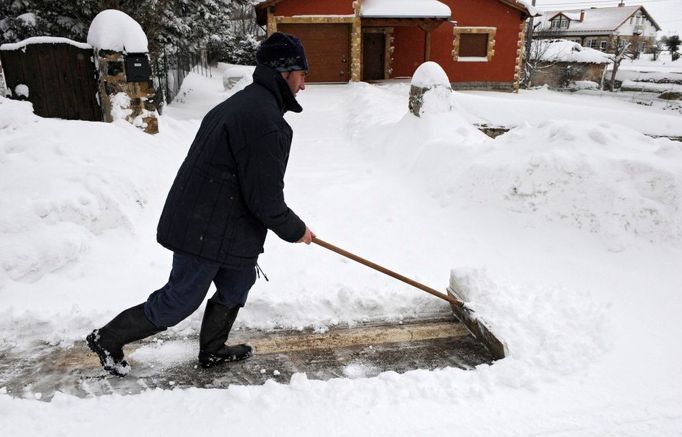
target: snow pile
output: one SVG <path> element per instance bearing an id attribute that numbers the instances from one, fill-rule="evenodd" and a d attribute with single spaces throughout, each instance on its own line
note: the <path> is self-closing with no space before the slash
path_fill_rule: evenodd
<path id="1" fill-rule="evenodd" d="M 610 242 L 611 249 L 616 250 L 632 236 L 648 242 L 682 244 L 682 144 L 664 139 L 653 139 L 627 128 L 610 123 L 553 121 L 524 125 L 491 142 L 465 119 L 458 109 L 448 113 L 432 114 L 422 119 L 407 117 L 384 126 L 381 134 L 360 127 L 354 128 L 380 151 L 385 162 L 390 162 L 420 182 L 444 205 L 466 202 L 489 202 L 516 214 L 530 226 L 546 223 L 562 223 L 589 233 L 598 234 Z M 358 114 L 357 122 L 364 125 L 365 115 L 374 110 L 370 102 L 372 95 L 356 95 L 362 114 Z"/>
<path id="2" fill-rule="evenodd" d="M 612 62 L 611 56 L 600 51 L 590 48 L 582 46 L 578 43 L 571 41 L 558 39 L 560 40 L 532 40 L 531 57 L 546 62 L 567 62 L 586 63 L 607 64 Z"/>
<path id="3" fill-rule="evenodd" d="M 682 237 L 682 144 L 666 140 L 655 140 L 623 127 L 607 123 L 587 122 L 578 127 L 569 122 L 554 121 L 518 128 L 498 140 L 499 147 L 491 155 L 478 158 L 461 176 L 460 185 L 472 180 L 488 179 L 486 183 L 469 188 L 470 197 L 491 196 L 512 211 L 526 215 L 532 221 L 539 217 L 552 222 L 562 222 L 583 230 L 608 237 L 612 242 L 631 235 L 655 243 L 669 242 L 679 244 Z"/>
<path id="4" fill-rule="evenodd" d="M 474 317 L 483 321 L 505 345 L 508 355 L 506 365 L 508 371 L 514 368 L 519 372 L 519 377 L 508 380 L 509 375 L 506 371 L 493 376 L 499 384 L 513 383 L 521 386 L 534 384 L 531 373 L 541 372 L 551 379 L 559 374 L 570 374 L 585 366 L 612 346 L 606 306 L 594 301 L 587 293 L 560 287 L 522 285 L 502 280 L 494 280 L 484 268 L 458 268 L 451 271 L 450 287 L 457 290 Z"/>
<path id="5" fill-rule="evenodd" d="M 432 61 L 428 61 L 420 65 L 415 72 L 411 82 L 413 92 L 417 88 L 427 89 L 422 96 L 422 103 L 418 114 L 447 112 L 451 110 L 454 104 L 451 86 L 447 75 L 440 65 Z"/>
<path id="6" fill-rule="evenodd" d="M 29 102 L 21 102 L 13 100 L 0 96 L 0 130 L 4 133 L 15 131 L 21 129 L 30 129 L 32 124 L 42 120 L 33 113 L 33 105 Z"/>
<path id="7" fill-rule="evenodd" d="M 14 93 L 16 97 L 23 97 L 27 99 L 28 99 L 29 95 L 29 89 L 27 85 L 23 84 L 18 84 L 15 88 Z"/>
<path id="8" fill-rule="evenodd" d="M 596 90 L 600 88 L 599 84 L 597 82 L 586 80 L 581 80 L 577 81 L 574 81 L 569 84 L 569 88 L 579 90 Z"/>
<path id="9" fill-rule="evenodd" d="M 3 243 L 3 249 L 0 253 L 0 288 L 7 284 L 8 279 L 16 281 L 34 281 L 51 272 L 76 262 L 88 253 L 92 242 L 107 231 L 115 230 L 121 238 L 131 238 L 135 233 L 135 222 L 148 202 L 150 190 L 158 186 L 158 177 L 151 170 L 166 159 L 160 143 L 125 123 L 107 124 L 37 118 L 29 112 L 31 105 L 0 98 L 0 128 L 2 133 L 0 143 L 0 190 L 4 193 L 0 201 L 0 239 Z"/>
<path id="10" fill-rule="evenodd" d="M 238 91 L 242 89 L 252 82 L 252 77 L 255 67 L 251 66 L 247 66 L 219 63 L 218 67 L 222 72 L 222 78 L 224 89 L 234 92 Z"/>
<path id="11" fill-rule="evenodd" d="M 124 12 L 118 10 L 110 9 L 101 12 L 94 18 L 89 28 L 87 39 L 88 44 L 95 48 L 114 51 L 132 53 L 144 53 L 148 52 L 148 41 L 144 31 L 138 23 Z"/>
<path id="12" fill-rule="evenodd" d="M 407 18 L 425 17 L 432 18 L 436 17 L 441 18 L 449 18 L 451 14 L 450 8 L 446 5 L 436 0 L 362 0 L 361 17 Z"/>
<path id="13" fill-rule="evenodd" d="M 639 91 L 654 92 L 675 91 L 679 92 L 682 91 L 682 84 L 660 83 L 643 82 L 639 81 L 628 80 L 624 80 L 621 85 L 621 90 L 626 91 Z"/>
<path id="14" fill-rule="evenodd" d="M 415 72 L 411 80 L 411 85 L 416 87 L 429 88 L 439 86 L 450 88 L 450 82 L 446 73 L 438 63 L 431 61 L 427 61 L 420 65 Z"/>
<path id="15" fill-rule="evenodd" d="M 111 97 L 111 106 L 112 104 L 111 115 L 113 120 L 125 120 L 134 112 L 130 108 L 130 97 L 126 94 L 128 93 L 120 92 Z"/>

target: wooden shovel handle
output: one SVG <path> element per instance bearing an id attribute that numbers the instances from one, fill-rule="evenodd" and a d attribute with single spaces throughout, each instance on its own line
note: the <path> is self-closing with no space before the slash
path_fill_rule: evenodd
<path id="1" fill-rule="evenodd" d="M 318 245 L 371 268 L 401 281 L 446 301 L 461 308 L 464 308 L 464 304 L 453 296 L 443 293 L 390 270 L 377 264 L 356 255 L 347 251 L 322 240 L 316 237 L 313 237 L 312 242 Z"/>

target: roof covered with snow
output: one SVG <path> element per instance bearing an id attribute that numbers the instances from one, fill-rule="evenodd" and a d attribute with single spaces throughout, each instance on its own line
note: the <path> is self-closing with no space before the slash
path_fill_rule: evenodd
<path id="1" fill-rule="evenodd" d="M 449 18 L 451 14 L 450 8 L 446 5 L 436 0 L 365 0 L 362 2 L 361 13 L 361 17 L 404 18 Z"/>
<path id="2" fill-rule="evenodd" d="M 606 64 L 612 61 L 610 56 L 598 50 L 582 46 L 578 43 L 566 40 L 558 39 L 560 40 L 533 40 L 533 46 L 531 50 L 531 56 L 545 62 L 556 62 L 587 63 Z"/>
<path id="3" fill-rule="evenodd" d="M 87 43 L 98 49 L 117 51 L 123 51 L 129 53 L 144 53 L 148 52 L 148 41 L 145 33 L 141 26 L 132 18 L 123 12 L 118 10 L 109 9 L 101 12 L 93 19 L 88 32 Z"/>
<path id="4" fill-rule="evenodd" d="M 557 29 L 557 32 L 564 33 L 576 33 L 596 31 L 613 31 L 620 27 L 627 19 L 636 13 L 640 9 L 654 25 L 659 30 L 661 29 L 644 7 L 637 5 L 631 6 L 595 8 L 544 11 L 538 29 L 547 30 L 550 26 L 550 20 L 560 14 L 568 17 L 571 21 L 568 29 Z M 584 12 L 584 16 L 582 21 L 579 20 Z"/>

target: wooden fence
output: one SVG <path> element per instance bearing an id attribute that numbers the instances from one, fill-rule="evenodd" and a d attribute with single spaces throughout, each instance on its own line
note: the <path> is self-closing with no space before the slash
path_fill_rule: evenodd
<path id="1" fill-rule="evenodd" d="M 92 49 L 80 48 L 67 43 L 41 43 L 30 44 L 15 50 L 2 49 L 0 52 L 7 88 L 14 98 L 18 97 L 15 93 L 18 85 L 25 85 L 28 89 L 28 99 L 33 105 L 35 114 L 44 117 L 98 121 L 102 120 L 102 113 L 96 97 L 98 90 Z"/>
<path id="2" fill-rule="evenodd" d="M 24 98 L 16 94 L 16 85 L 25 85 L 28 89 L 28 101 L 32 102 L 35 114 L 44 117 L 98 121 L 103 119 L 101 108 L 97 95 L 98 91 L 97 76 L 93 60 L 94 54 L 92 49 L 78 47 L 72 44 L 55 42 L 29 44 L 16 49 L 3 48 L 0 53 L 7 89 L 16 100 Z M 166 103 L 170 103 L 177 95 L 185 78 L 191 71 L 211 78 L 212 72 L 207 60 L 206 50 L 202 49 L 195 53 L 185 49 L 162 57 L 162 61 L 153 62 L 153 81 L 161 104 L 160 96 L 163 92 Z"/>

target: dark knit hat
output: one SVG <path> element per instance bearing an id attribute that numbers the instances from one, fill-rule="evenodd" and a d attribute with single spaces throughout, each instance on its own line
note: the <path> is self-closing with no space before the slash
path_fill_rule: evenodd
<path id="1" fill-rule="evenodd" d="M 275 32 L 260 44 L 256 53 L 256 59 L 258 64 L 262 64 L 270 67 L 280 72 L 284 72 L 298 70 L 309 70 L 304 48 L 299 39 L 292 35 L 279 32 Z"/>

